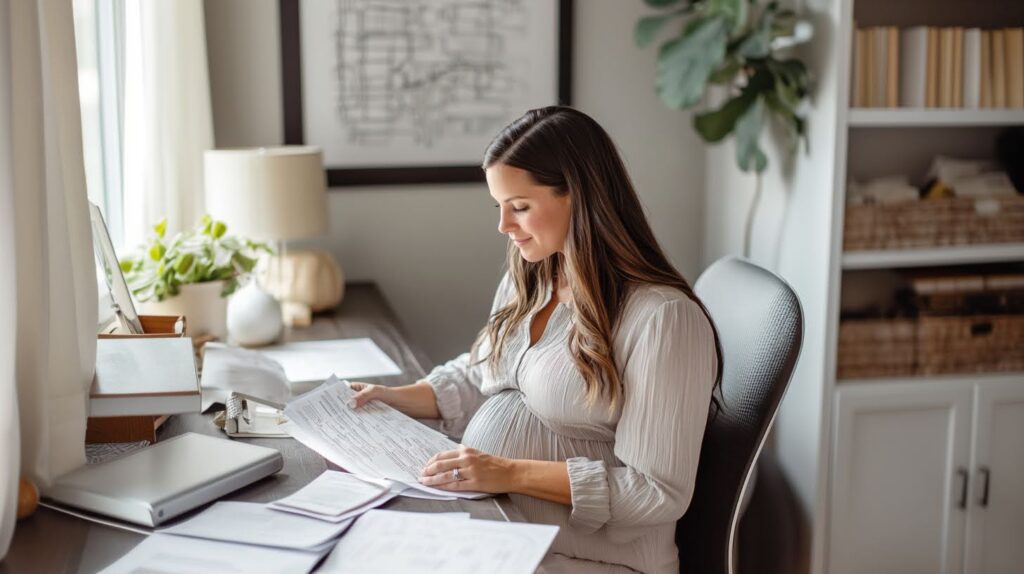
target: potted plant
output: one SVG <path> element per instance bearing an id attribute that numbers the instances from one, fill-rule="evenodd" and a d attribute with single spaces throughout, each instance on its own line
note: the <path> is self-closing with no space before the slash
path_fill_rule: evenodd
<path id="1" fill-rule="evenodd" d="M 120 265 L 131 290 L 139 303 L 140 312 L 147 314 L 187 316 L 189 332 L 196 336 L 208 335 L 224 340 L 227 334 L 226 321 L 227 297 L 238 288 L 240 277 L 254 270 L 259 252 L 273 253 L 270 247 L 263 243 L 226 235 L 228 225 L 205 215 L 196 228 L 175 234 L 170 240 L 166 236 L 166 218 L 153 227 L 153 235 L 135 254 L 121 259 Z"/>
<path id="2" fill-rule="evenodd" d="M 756 173 L 756 185 L 744 232 L 744 253 L 749 256 L 751 227 L 762 187 L 762 175 L 769 165 L 759 141 L 768 120 L 774 119 L 789 139 L 789 152 L 794 153 L 800 140 L 807 141 L 807 128 L 802 109 L 811 88 L 811 77 L 804 62 L 788 53 L 791 47 L 809 41 L 813 31 L 810 22 L 798 18 L 795 12 L 780 7 L 778 2 L 754 0 L 644 0 L 648 6 L 659 11 L 638 20 L 634 30 L 635 45 L 644 48 L 654 43 L 667 27 L 672 31 L 658 50 L 655 88 L 665 106 L 675 109 L 691 109 L 706 101 L 708 92 L 716 87 L 725 93 L 725 101 L 719 107 L 694 114 L 694 128 L 705 141 L 716 144 L 732 134 L 736 140 L 736 162 L 741 171 Z"/>

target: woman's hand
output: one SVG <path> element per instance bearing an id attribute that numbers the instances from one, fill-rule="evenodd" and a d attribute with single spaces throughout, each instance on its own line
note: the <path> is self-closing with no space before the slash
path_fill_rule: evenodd
<path id="1" fill-rule="evenodd" d="M 369 401 L 378 400 L 396 409 L 413 418 L 430 419 L 441 418 L 436 403 L 436 397 L 430 384 L 422 381 L 415 384 L 396 387 L 391 387 L 359 382 L 350 382 L 349 387 L 355 392 L 353 408 L 361 408 Z"/>
<path id="2" fill-rule="evenodd" d="M 503 493 L 515 491 L 516 465 L 514 460 L 491 455 L 472 448 L 461 446 L 457 449 L 438 453 L 427 462 L 418 481 L 422 484 L 445 490 L 460 491 L 472 491 L 492 493 Z M 456 480 L 454 471 L 457 467 L 461 480 Z"/>
<path id="3" fill-rule="evenodd" d="M 368 402 L 372 400 L 379 400 L 391 406 L 393 389 L 385 386 L 358 382 L 350 382 L 349 387 L 356 392 L 353 398 L 355 402 L 352 408 L 359 408 L 363 406 Z"/>

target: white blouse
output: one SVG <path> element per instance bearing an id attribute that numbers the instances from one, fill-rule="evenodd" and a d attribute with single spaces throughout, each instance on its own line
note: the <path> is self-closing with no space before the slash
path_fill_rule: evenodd
<path id="1" fill-rule="evenodd" d="M 622 406 L 610 413 L 604 396 L 591 408 L 586 407 L 584 382 L 569 353 L 568 338 L 574 315 L 570 304 L 558 303 L 536 345 L 529 347 L 530 325 L 536 312 L 550 301 L 551 293 L 507 339 L 501 363 L 494 373 L 485 363 L 471 364 L 468 352 L 434 369 L 425 379 L 433 386 L 442 418 L 442 430 L 472 447 L 502 457 L 567 462 L 571 491 L 571 507 L 523 495 L 509 495 L 530 522 L 553 524 L 562 527 L 542 567 L 542 571 L 604 571 L 679 572 L 674 526 L 689 505 L 717 369 L 712 327 L 698 305 L 676 289 L 648 284 L 633 290 L 622 310 L 613 339 L 613 350 L 623 389 Z M 513 299 L 514 288 L 507 274 L 496 292 L 492 313 Z"/>

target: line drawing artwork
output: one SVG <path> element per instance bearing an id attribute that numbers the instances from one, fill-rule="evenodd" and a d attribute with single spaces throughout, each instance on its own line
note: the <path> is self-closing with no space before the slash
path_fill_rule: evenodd
<path id="1" fill-rule="evenodd" d="M 487 138 L 523 110 L 516 108 L 531 92 L 523 65 L 516 65 L 517 50 L 511 45 L 529 36 L 528 0 L 335 0 L 333 41 L 335 54 L 333 108 L 337 124 L 336 136 L 349 146 L 380 148 L 397 145 L 427 150 L 440 148 L 455 140 Z"/>

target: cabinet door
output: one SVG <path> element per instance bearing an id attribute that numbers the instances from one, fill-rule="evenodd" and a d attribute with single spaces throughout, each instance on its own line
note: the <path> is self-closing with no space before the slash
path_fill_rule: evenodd
<path id="1" fill-rule="evenodd" d="M 1024 377 L 1009 377 L 1005 380 L 981 382 L 975 387 L 974 436 L 972 454 L 973 481 L 970 511 L 968 515 L 966 573 L 1020 573 L 1024 564 Z"/>
<path id="2" fill-rule="evenodd" d="M 969 455 L 972 388 L 970 381 L 918 381 L 844 385 L 837 387 L 833 442 L 833 459 L 829 514 L 829 574 L 894 573 L 959 573 L 962 566 Z"/>

